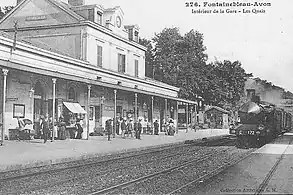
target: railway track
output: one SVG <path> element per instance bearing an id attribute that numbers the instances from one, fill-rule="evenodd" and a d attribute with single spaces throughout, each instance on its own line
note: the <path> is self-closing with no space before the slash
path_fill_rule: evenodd
<path id="1" fill-rule="evenodd" d="M 158 148 L 143 150 L 139 151 L 142 153 L 136 154 L 131 152 L 127 154 L 124 156 L 111 158 L 107 158 L 107 155 L 105 160 L 97 160 L 99 157 L 96 157 L 89 160 L 80 160 L 72 162 L 62 163 L 57 163 L 52 166 L 54 167 L 49 168 L 48 169 L 46 165 L 32 168 L 27 168 L 19 170 L 13 171 L 0 172 L 1 174 L 0 178 L 0 182 L 23 178 L 28 177 L 35 176 L 48 173 L 53 174 L 51 173 L 78 168 L 79 168 L 83 166 L 91 166 L 109 162 L 115 160 L 122 160 L 126 158 L 133 157 L 137 157 L 164 151 L 168 148 L 170 150 L 178 148 L 183 146 L 184 145 L 178 144 L 180 145 L 172 146 L 168 146 L 170 145 L 160 147 L 158 150 Z M 74 163 L 73 166 L 69 164 Z M 103 156 L 104 157 L 100 157 L 101 158 L 105 157 Z M 53 168 L 56 167 L 58 168 Z"/>
<path id="2" fill-rule="evenodd" d="M 172 171 L 178 169 L 185 167 L 194 163 L 198 163 L 203 161 L 206 160 L 212 156 L 212 154 L 207 154 L 209 155 L 204 155 L 203 157 L 195 159 L 186 163 L 163 170 L 158 172 L 141 177 L 124 183 L 107 188 L 102 190 L 90 193 L 88 194 L 91 195 L 95 195 L 106 194 L 114 191 L 121 188 L 124 188 L 130 185 L 137 183 L 139 183 L 147 179 L 153 178 L 158 176 Z"/>
<path id="3" fill-rule="evenodd" d="M 94 175 L 96 176 L 94 177 L 101 177 L 109 173 L 110 172 L 114 172 L 118 171 L 122 169 L 127 169 L 139 165 L 143 163 L 145 164 L 149 163 L 153 163 L 153 161 L 163 161 L 164 159 L 173 158 L 180 156 L 182 157 L 182 155 L 181 151 L 175 154 L 171 154 L 165 155 L 155 159 L 150 158 L 152 159 L 145 160 L 145 158 L 140 160 L 133 163 L 126 163 L 124 167 L 122 162 L 121 164 L 123 165 L 118 165 L 113 168 L 112 167 L 101 171 L 95 171 Z M 36 191 L 37 190 L 47 188 L 54 186 L 61 185 L 68 182 L 78 180 L 85 179 L 92 175 L 91 174 L 91 173 L 84 172 L 80 174 L 75 174 L 75 176 L 69 176 L 68 178 L 64 179 L 53 179 L 56 180 L 56 181 L 25 189 L 26 190 L 22 189 L 22 192 Z M 20 176 L 22 177 L 17 177 L 9 178 L 10 181 L 13 181 L 25 178 L 24 176 Z M 88 169 L 94 166 L 91 165 L 89 168 L 89 166 L 84 167 L 84 166 L 76 167 L 74 168 L 84 168 Z M 196 149 L 192 150 L 188 151 L 190 152 L 199 152 L 202 150 Z M 36 177 L 36 175 L 32 174 L 26 177 L 27 178 Z M 15 191 L 10 191 L 9 194 L 14 194 L 18 192 L 17 190 Z M 80 173 L 83 170 L 79 170 Z M 101 167 L 100 164 L 99 167 Z"/>
<path id="4" fill-rule="evenodd" d="M 122 156 L 114 157 L 114 158 L 109 155 L 98 157 L 93 158 L 89 160 L 78 160 L 73 162 L 57 163 L 53 165 L 48 166 L 46 165 L 37 167 L 21 169 L 21 170 L 1 172 L 0 178 L 0 182 L 17 179 L 44 174 L 49 173 L 51 174 L 55 172 L 59 172 L 64 170 L 68 170 L 76 168 L 79 168 L 83 166 L 89 166 L 98 165 L 103 163 L 107 163 L 111 161 L 117 160 L 121 160 L 132 157 L 136 157 L 139 158 L 140 156 L 144 156 L 150 154 L 154 155 L 153 154 L 161 152 L 166 152 L 166 150 L 172 150 L 185 147 L 185 148 L 190 147 L 190 143 L 181 143 L 183 144 L 170 145 L 162 146 L 158 148 L 151 148 L 127 153 L 123 153 L 121 154 Z M 215 140 L 206 140 L 202 142 L 200 142 L 196 140 L 194 141 L 192 140 L 193 145 L 199 146 L 203 146 L 216 141 L 219 140 L 217 139 Z M 98 160 L 96 159 L 103 158 L 106 157 L 106 159 L 104 160 Z M 227 138 L 225 137 L 219 139 L 220 141 L 223 139 L 227 140 Z M 120 155 L 120 154 L 115 154 L 115 155 Z M 73 163 L 73 165 L 69 164 Z M 200 144 L 195 144 L 198 143 Z M 50 167 L 52 168 L 47 168 Z M 58 168 L 53 168 L 56 167 Z M 21 174 L 18 173 L 20 172 Z"/>
<path id="5" fill-rule="evenodd" d="M 210 159 L 215 155 L 213 154 L 208 154 L 206 155 L 201 157 L 177 166 L 174 166 L 170 168 L 151 174 L 126 182 L 101 190 L 89 193 L 89 195 L 112 194 L 130 194 L 128 193 L 148 194 L 148 192 L 126 191 L 125 193 L 125 189 L 129 188 L 131 186 L 137 186 L 141 185 L 141 183 L 148 180 L 152 180 L 157 177 L 160 177 L 161 175 L 168 174 L 177 170 L 178 170 L 190 167 L 188 166 L 193 166 L 204 162 L 209 159 Z M 248 151 L 243 155 L 236 159 L 234 159 L 225 163 L 225 165 L 219 167 L 197 178 L 196 179 L 189 182 L 188 183 L 170 191 L 168 193 L 164 192 L 160 192 L 160 194 L 175 194 L 179 192 L 180 190 L 189 185 L 191 185 L 197 182 L 202 182 L 206 179 L 210 178 L 231 166 L 235 164 L 248 157 L 254 149 Z M 224 140 L 220 141 L 217 141 L 218 144 L 221 144 L 231 142 L 231 140 Z M 173 180 L 172 179 L 169 175 L 165 177 L 169 180 Z M 153 194 L 153 192 L 149 192 L 149 194 Z M 230 152 L 227 150 L 223 152 Z M 235 150 L 230 148 L 229 150 Z M 216 145 L 216 142 L 215 143 L 212 145 Z"/>
<path id="6" fill-rule="evenodd" d="M 96 191 L 89 193 L 89 195 L 111 194 L 121 194 L 121 191 L 128 188 L 129 186 L 138 185 L 146 180 L 148 180 L 153 179 L 160 176 L 161 175 L 167 174 L 176 170 L 179 170 L 195 164 L 202 163 L 214 156 L 214 155 L 215 154 L 211 153 L 203 156 L 199 158 L 194 159 L 188 162 L 175 166 L 169 168 L 158 172 L 146 175 L 127 182 L 122 183 L 102 190 Z M 229 143 L 234 142 L 234 140 L 228 139 L 221 139 L 221 141 L 214 141 L 213 144 L 209 144 L 215 146 L 218 144 L 225 144 Z M 229 152 L 229 150 L 234 150 L 232 149 L 228 149 L 221 152 Z M 216 170 L 220 170 L 220 168 L 224 168 L 223 166 Z M 197 180 L 203 179 L 203 177 L 201 177 Z M 207 176 L 211 174 L 211 173 L 204 175 Z M 132 193 L 134 192 L 129 192 Z"/>
<path id="7" fill-rule="evenodd" d="M 244 158 L 250 155 L 250 151 L 249 154 L 241 158 L 236 160 L 230 161 L 223 166 L 217 168 L 212 171 L 204 171 L 203 175 L 197 173 L 193 175 L 196 179 L 189 179 L 190 175 L 186 176 L 188 172 L 193 172 L 193 170 L 197 169 L 198 165 L 194 165 L 196 164 L 205 163 L 207 159 L 212 159 L 213 155 L 202 161 L 195 161 L 192 163 L 183 165 L 179 167 L 175 167 L 164 175 L 162 177 L 158 175 L 147 179 L 149 180 L 147 184 L 141 184 L 142 181 L 138 181 L 127 186 L 123 186 L 121 190 L 111 191 L 110 192 L 106 191 L 106 193 L 102 192 L 91 193 L 94 194 L 130 194 L 128 193 L 137 194 L 157 194 L 155 193 L 162 194 L 181 194 L 180 190 L 185 187 L 193 184 L 197 182 L 202 183 L 206 179 L 211 177 L 215 175 L 236 163 L 240 161 Z M 159 182 L 153 191 L 149 191 L 149 189 L 141 189 L 143 190 L 136 189 L 132 186 L 153 186 L 153 184 Z M 167 189 L 161 189 L 157 186 L 162 186 L 169 182 L 171 183 L 167 185 Z M 183 183 L 179 185 L 181 187 L 176 187 L 176 183 L 181 182 Z M 153 181 L 155 177 L 160 177 L 154 181 Z M 187 169 L 187 171 L 183 170 Z M 173 182 L 176 180 L 177 182 Z"/>
<path id="8" fill-rule="evenodd" d="M 161 152 L 167 152 L 172 150 L 170 149 L 165 149 L 167 148 L 163 149 L 152 151 L 147 152 L 143 154 L 122 157 L 114 159 L 109 159 L 105 161 L 103 161 L 92 163 L 83 164 L 78 166 L 77 165 L 56 170 L 54 170 L 54 172 L 58 172 L 63 171 L 69 169 L 73 169 L 84 167 L 89 168 L 89 166 L 93 167 L 94 166 L 98 166 L 98 164 L 122 160 L 129 158 L 139 158 L 140 156 L 147 157 L 144 155 L 148 154 L 152 155 L 157 154 L 157 156 Z M 176 152 L 178 153 L 161 156 L 159 158 L 144 160 L 144 158 L 138 162 L 132 163 L 130 163 L 125 166 L 121 166 L 114 168 L 109 169 L 111 170 L 100 171 L 99 173 L 95 173 L 95 177 L 100 176 L 102 176 L 106 174 L 110 171 L 118 171 L 121 169 L 125 169 L 136 166 L 143 163 L 145 164 L 148 163 L 152 163 L 153 160 L 158 161 L 170 158 L 174 158 L 177 156 L 181 156 L 182 158 L 182 151 L 181 151 Z M 75 176 L 64 179 L 59 180 L 55 182 L 51 182 L 44 185 L 35 186 L 28 189 L 22 189 L 21 192 L 35 191 L 39 189 L 48 188 L 52 186 L 61 185 L 64 183 L 89 177 L 88 173 L 83 175 L 77 174 L 79 175 Z M 13 181 L 26 178 L 35 177 L 44 174 L 53 173 L 49 170 L 47 170 L 47 171 L 39 173 L 31 173 L 27 175 L 22 175 L 9 177 L 5 179 L 1 178 L 0 183 L 2 182 Z M 192 153 L 198 153 L 202 150 L 195 148 L 187 151 L 185 152 Z M 184 145 L 182 145 L 177 147 L 172 148 L 172 149 L 185 148 L 189 148 L 194 146 Z M 16 190 L 17 191 L 11 191 L 8 193 L 13 194 L 20 192 Z M 215 142 L 215 140 L 209 140 L 205 143 L 211 142 Z M 188 158 L 185 159 L 188 160 Z"/>
<path id="9" fill-rule="evenodd" d="M 250 151 L 248 152 L 239 158 L 228 162 L 222 166 L 219 167 L 215 169 L 210 172 L 205 174 L 202 176 L 193 180 L 188 183 L 177 188 L 172 191 L 171 191 L 166 195 L 179 194 L 181 190 L 191 185 L 196 185 L 197 183 L 201 183 L 205 181 L 206 180 L 210 179 L 223 171 L 228 168 L 236 164 L 250 156 L 250 155 L 252 151 Z"/>
<path id="10" fill-rule="evenodd" d="M 244 156 L 238 159 L 239 160 L 232 161 L 200 177 L 184 185 L 179 187 L 168 193 L 166 193 L 167 195 L 176 194 L 186 194 L 195 193 L 192 190 L 198 188 L 203 182 L 207 180 L 211 180 L 214 176 L 215 177 L 223 171 L 232 166 L 249 157 L 250 156 L 250 152 L 246 155 L 242 155 Z M 266 194 L 269 186 L 269 183 L 271 179 L 274 175 L 278 167 L 283 159 L 284 159 L 286 152 L 291 144 L 292 144 L 293 140 L 291 140 L 288 145 L 277 160 L 273 165 L 261 183 L 255 188 L 254 186 L 250 188 L 246 188 L 251 190 L 249 193 L 256 195 Z M 191 189 L 187 190 L 186 191 L 191 185 Z"/>

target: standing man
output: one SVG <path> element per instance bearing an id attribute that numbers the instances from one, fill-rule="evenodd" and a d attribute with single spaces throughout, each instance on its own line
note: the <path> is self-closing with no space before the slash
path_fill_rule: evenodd
<path id="1" fill-rule="evenodd" d="M 159 127 L 159 125 L 158 120 L 155 120 L 154 125 L 154 134 L 157 135 L 158 135 Z"/>
<path id="2" fill-rule="evenodd" d="M 129 137 L 129 133 L 131 133 L 131 137 L 133 138 L 133 132 L 134 128 L 133 130 L 133 124 L 132 119 L 130 119 L 127 125 L 127 130 L 128 132 L 127 137 Z"/>
<path id="3" fill-rule="evenodd" d="M 80 123 L 80 119 L 77 119 L 76 123 L 75 127 L 76 126 L 77 133 L 76 138 L 77 139 L 82 139 L 83 128 L 82 127 Z"/>
<path id="4" fill-rule="evenodd" d="M 108 136 L 108 141 L 110 141 L 110 136 L 112 132 L 112 119 L 108 119 L 106 122 L 106 129 Z"/>
<path id="5" fill-rule="evenodd" d="M 24 131 L 25 125 L 22 119 L 21 120 L 19 116 L 17 116 L 18 126 L 18 133 L 17 140 L 20 141 L 20 139 L 24 139 Z"/>
<path id="6" fill-rule="evenodd" d="M 48 115 L 46 115 L 44 120 L 43 121 L 41 125 L 41 128 L 43 133 L 44 143 L 45 143 L 47 142 L 50 131 L 49 126 L 49 122 Z"/>
<path id="7" fill-rule="evenodd" d="M 120 126 L 119 121 L 119 117 L 116 118 L 116 124 L 115 122 L 116 128 L 116 134 L 119 135 L 119 130 Z"/>
<path id="8" fill-rule="evenodd" d="M 134 126 L 135 138 L 138 139 L 138 123 L 136 120 L 134 123 Z"/>
<path id="9" fill-rule="evenodd" d="M 141 121 L 143 120 L 139 119 L 138 126 L 138 128 L 136 138 L 138 139 L 142 139 L 140 137 L 142 129 L 142 122 Z"/>
<path id="10" fill-rule="evenodd" d="M 126 118 L 125 120 L 124 118 L 121 124 L 121 129 L 122 133 L 121 136 L 122 134 L 122 138 L 125 138 L 125 133 L 127 130 Z"/>

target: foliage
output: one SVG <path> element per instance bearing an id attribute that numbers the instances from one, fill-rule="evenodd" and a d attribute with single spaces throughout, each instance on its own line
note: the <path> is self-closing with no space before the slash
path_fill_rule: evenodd
<path id="1" fill-rule="evenodd" d="M 181 60 L 181 55 L 177 52 L 180 51 L 178 47 L 180 42 L 182 41 L 182 37 L 179 32 L 179 28 L 166 28 L 160 33 L 155 35 L 153 39 L 154 45 L 155 43 L 154 54 L 154 61 L 155 75 L 155 79 L 165 82 L 172 85 L 177 85 L 177 78 L 179 70 L 179 64 Z"/>
<path id="2" fill-rule="evenodd" d="M 251 74 L 247 74 L 243 68 L 242 67 L 240 62 L 238 61 L 233 62 L 226 60 L 222 62 L 216 61 L 213 65 L 215 69 L 215 73 L 218 79 L 219 83 L 222 93 L 224 96 L 220 102 L 217 103 L 221 105 L 224 107 L 232 108 L 236 108 L 237 102 L 239 102 L 244 95 L 244 89 L 246 78 L 252 76 Z"/>
<path id="3" fill-rule="evenodd" d="M 154 60 L 153 47 L 151 42 L 152 41 L 144 38 L 140 38 L 139 41 L 139 43 L 147 48 L 147 50 L 145 54 L 145 74 L 147 77 L 154 78 L 154 69 L 153 64 Z"/>
<path id="4" fill-rule="evenodd" d="M 202 34 L 198 31 L 192 30 L 187 33 L 183 36 L 180 33 L 178 28 L 165 28 L 153 38 L 154 46 L 154 65 L 156 72 L 155 78 L 169 84 L 180 88 L 179 97 L 192 100 L 196 100 L 198 95 L 203 97 L 206 103 L 220 106 L 226 109 L 237 108 L 237 102 L 241 101 L 244 92 L 245 78 L 252 75 L 246 73 L 239 61 L 232 62 L 227 60 L 222 61 L 218 61 L 211 63 L 207 63 L 208 56 L 205 52 L 206 48 L 203 43 L 204 39 Z"/>

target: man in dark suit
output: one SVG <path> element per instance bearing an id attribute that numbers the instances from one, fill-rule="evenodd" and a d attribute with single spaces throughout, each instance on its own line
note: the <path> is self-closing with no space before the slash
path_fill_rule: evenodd
<path id="1" fill-rule="evenodd" d="M 125 138 L 125 133 L 127 130 L 126 118 L 125 120 L 124 118 L 121 124 L 122 138 Z"/>
<path id="2" fill-rule="evenodd" d="M 136 138 L 138 139 L 142 139 L 140 137 L 142 129 L 142 121 L 140 118 L 137 126 L 139 127 L 137 127 L 137 131 Z"/>
<path id="3" fill-rule="evenodd" d="M 157 119 L 154 123 L 154 134 L 157 135 L 158 135 L 159 128 L 159 124 Z"/>
<path id="4" fill-rule="evenodd" d="M 110 141 L 110 136 L 112 132 L 112 119 L 108 119 L 106 122 L 106 129 L 108 136 L 108 141 Z"/>
<path id="5" fill-rule="evenodd" d="M 42 122 L 41 127 L 43 134 L 44 142 L 45 144 L 48 139 L 50 133 L 49 124 L 49 120 L 47 115 L 46 115 L 44 120 Z"/>

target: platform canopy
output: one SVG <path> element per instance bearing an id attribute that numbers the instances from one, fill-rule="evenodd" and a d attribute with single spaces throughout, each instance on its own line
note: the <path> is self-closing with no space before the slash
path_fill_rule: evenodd
<path id="1" fill-rule="evenodd" d="M 81 107 L 79 103 L 65 102 L 62 103 L 73 113 L 84 114 L 86 114 L 86 111 Z"/>

